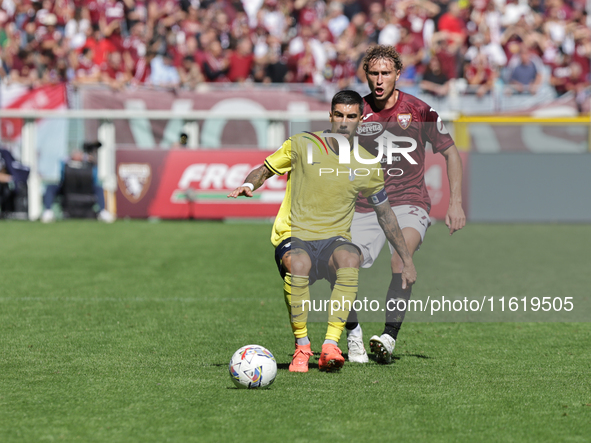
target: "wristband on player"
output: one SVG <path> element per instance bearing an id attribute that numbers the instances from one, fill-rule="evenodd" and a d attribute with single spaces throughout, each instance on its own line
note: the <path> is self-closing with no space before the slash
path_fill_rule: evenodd
<path id="1" fill-rule="evenodd" d="M 251 191 L 254 191 L 254 185 L 251 183 L 243 183 L 242 187 L 246 187 L 250 188 Z"/>

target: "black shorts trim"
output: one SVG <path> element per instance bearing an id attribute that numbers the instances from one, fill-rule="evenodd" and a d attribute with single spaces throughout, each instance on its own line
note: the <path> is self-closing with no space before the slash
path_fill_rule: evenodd
<path id="1" fill-rule="evenodd" d="M 350 245 L 356 248 L 361 257 L 362 253 L 359 247 L 343 237 L 337 236 L 325 240 L 305 241 L 295 237 L 287 238 L 278 245 L 275 250 L 275 260 L 281 277 L 285 278 L 286 272 L 282 265 L 282 258 L 286 253 L 292 249 L 303 249 L 307 253 L 311 260 L 312 264 L 309 277 L 309 284 L 313 284 L 316 280 L 325 279 L 334 285 L 335 276 L 330 274 L 329 261 L 331 256 L 338 247 L 345 245 Z"/>

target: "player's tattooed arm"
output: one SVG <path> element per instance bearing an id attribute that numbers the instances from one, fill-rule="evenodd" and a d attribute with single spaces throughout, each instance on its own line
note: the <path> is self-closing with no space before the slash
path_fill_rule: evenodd
<path id="1" fill-rule="evenodd" d="M 250 172 L 246 179 L 245 178 L 245 183 L 249 183 L 253 184 L 255 190 L 262 186 L 266 180 L 274 175 L 274 172 L 270 171 L 264 164 Z"/>
<path id="2" fill-rule="evenodd" d="M 275 174 L 271 171 L 263 164 L 249 173 L 245 180 L 245 184 L 250 183 L 254 187 L 251 190 L 249 186 L 240 186 L 231 192 L 228 196 L 234 198 L 243 195 L 247 197 L 253 197 L 253 191 L 261 187 L 266 180 Z"/>
<path id="3" fill-rule="evenodd" d="M 402 260 L 404 267 L 402 273 L 402 288 L 404 289 L 415 282 L 417 277 L 412 257 L 408 250 L 404 237 L 400 228 L 396 217 L 388 203 L 383 203 L 374 207 L 379 223 L 385 234 L 387 239 L 391 243 Z"/>

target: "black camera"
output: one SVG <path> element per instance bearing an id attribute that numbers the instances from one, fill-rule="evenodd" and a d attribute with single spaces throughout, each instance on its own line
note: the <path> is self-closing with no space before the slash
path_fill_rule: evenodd
<path id="1" fill-rule="evenodd" d="M 93 141 L 95 142 L 84 142 L 83 145 L 83 152 L 88 154 L 94 152 L 94 151 L 102 146 L 101 142 L 97 141 Z"/>

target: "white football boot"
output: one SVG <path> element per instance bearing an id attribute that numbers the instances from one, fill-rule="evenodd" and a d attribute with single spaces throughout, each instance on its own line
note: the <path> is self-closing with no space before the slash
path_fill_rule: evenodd
<path id="1" fill-rule="evenodd" d="M 387 364 L 391 363 L 393 353 L 396 341 L 390 335 L 386 334 L 382 334 L 381 336 L 374 335 L 369 342 L 371 352 L 375 354 L 377 358 L 377 363 Z"/>
<path id="2" fill-rule="evenodd" d="M 42 214 L 41 217 L 41 222 L 44 223 L 50 223 L 54 221 L 55 219 L 55 217 L 53 211 L 50 209 L 45 209 Z"/>
<path id="3" fill-rule="evenodd" d="M 104 209 L 99 212 L 99 213 L 97 217 L 98 220 L 107 223 L 113 223 L 116 219 L 116 217 L 108 211 Z"/>
<path id="4" fill-rule="evenodd" d="M 367 363 L 369 360 L 364 346 L 362 334 L 356 335 L 351 334 L 347 336 L 348 356 L 348 361 L 358 363 Z"/>

